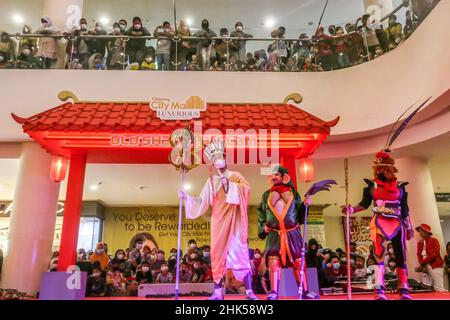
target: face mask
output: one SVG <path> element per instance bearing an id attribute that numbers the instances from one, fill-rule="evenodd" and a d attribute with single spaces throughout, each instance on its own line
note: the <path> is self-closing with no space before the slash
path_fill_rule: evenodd
<path id="1" fill-rule="evenodd" d="M 49 24 L 47 23 L 49 22 L 43 22 L 45 23 L 41 23 L 41 25 L 43 28 L 47 28 Z"/>
<path id="2" fill-rule="evenodd" d="M 87 28 L 87 24 L 81 24 L 80 27 L 82 30 L 86 30 Z"/>
<path id="3" fill-rule="evenodd" d="M 260 259 L 261 258 L 260 254 L 255 254 L 254 257 L 256 259 Z"/>
<path id="4" fill-rule="evenodd" d="M 194 264 L 193 267 L 196 269 L 198 269 L 199 265 L 198 264 Z"/>
<path id="5" fill-rule="evenodd" d="M 101 275 L 101 273 L 99 272 L 97 272 L 92 275 L 95 277 L 100 277 Z"/>
<path id="6" fill-rule="evenodd" d="M 98 26 L 94 29 L 96 29 L 96 31 L 101 31 L 104 29 L 100 26 Z"/>
<path id="7" fill-rule="evenodd" d="M 396 264 L 390 263 L 389 266 L 392 270 L 393 269 L 396 267 Z"/>
<path id="8" fill-rule="evenodd" d="M 347 258 L 343 258 L 340 260 L 344 263 L 348 262 L 347 261 Z"/>
<path id="9" fill-rule="evenodd" d="M 190 254 L 190 259 L 192 260 L 196 258 L 196 254 Z"/>
<path id="10" fill-rule="evenodd" d="M 350 262 L 352 264 L 356 263 L 355 262 L 355 260 L 351 259 Z"/>
<path id="11" fill-rule="evenodd" d="M 141 250 L 143 246 L 142 244 L 137 244 L 136 247 L 136 249 Z"/>
<path id="12" fill-rule="evenodd" d="M 149 267 L 142 267 L 142 271 L 144 272 L 148 272 L 149 271 Z"/>
<path id="13" fill-rule="evenodd" d="M 172 252 L 170 255 L 173 257 L 176 257 L 177 255 L 177 253 L 176 252 Z"/>
<path id="14" fill-rule="evenodd" d="M 387 181 L 387 179 L 384 173 L 379 173 L 378 172 L 377 177 L 380 181 L 385 182 Z"/>
<path id="15" fill-rule="evenodd" d="M 161 261 L 162 260 L 164 259 L 164 255 L 160 254 L 158 254 L 157 257 L 157 259 Z"/>
<path id="16" fill-rule="evenodd" d="M 4 56 L 1 56 L 0 54 L 0 62 L 3 62 L 4 60 Z"/>
<path id="17" fill-rule="evenodd" d="M 238 31 L 242 31 L 243 29 L 243 27 L 241 26 L 239 26 L 235 29 Z"/>
<path id="18" fill-rule="evenodd" d="M 117 257 L 118 259 L 122 260 L 124 257 L 124 255 L 122 254 L 118 254 Z"/>
<path id="19" fill-rule="evenodd" d="M 23 51 L 23 55 L 27 56 L 31 54 L 31 50 L 27 49 L 24 49 Z"/>
<path id="20" fill-rule="evenodd" d="M 146 62 L 151 63 L 153 60 L 151 57 L 150 58 L 146 58 Z"/>
<path id="21" fill-rule="evenodd" d="M 119 28 L 114 28 L 113 31 L 114 33 L 118 33 L 122 30 Z"/>
<path id="22" fill-rule="evenodd" d="M 104 251 L 104 249 L 98 249 L 96 250 L 97 254 L 102 254 Z"/>
<path id="23" fill-rule="evenodd" d="M 150 254 L 152 255 L 150 255 L 151 260 L 154 260 L 155 259 L 155 255 Z"/>
<path id="24" fill-rule="evenodd" d="M 333 269 L 336 270 L 338 270 L 340 267 L 340 263 L 334 263 L 333 265 Z"/>
<path id="25" fill-rule="evenodd" d="M 141 29 L 142 25 L 141 27 L 141 24 L 136 24 L 135 23 L 134 28 L 138 30 Z"/>
<path id="26" fill-rule="evenodd" d="M 193 243 L 189 245 L 190 250 L 191 249 L 195 249 L 196 248 L 196 244 Z"/>
<path id="27" fill-rule="evenodd" d="M 203 256 L 207 258 L 210 257 L 210 252 L 204 252 Z"/>
<path id="28" fill-rule="evenodd" d="M 126 25 L 122 24 L 120 24 L 120 28 L 121 30 L 125 30 L 126 29 Z"/>
<path id="29" fill-rule="evenodd" d="M 168 271 L 168 267 L 163 267 L 162 266 L 161 271 L 164 272 Z"/>
<path id="30" fill-rule="evenodd" d="M 226 163 L 224 159 L 220 159 L 216 160 L 214 164 L 217 169 L 223 169 L 225 167 Z"/>

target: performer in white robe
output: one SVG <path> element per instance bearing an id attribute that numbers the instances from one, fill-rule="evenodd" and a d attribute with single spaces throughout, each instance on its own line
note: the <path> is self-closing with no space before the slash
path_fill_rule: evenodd
<path id="1" fill-rule="evenodd" d="M 209 300 L 223 300 L 222 286 L 223 278 L 227 270 L 231 269 L 237 280 L 245 282 L 247 299 L 252 300 L 257 299 L 252 290 L 251 279 L 252 274 L 249 260 L 248 243 L 248 222 L 247 213 L 250 191 L 250 185 L 240 173 L 229 171 L 223 158 L 223 153 L 213 153 L 214 159 L 214 164 L 219 174 L 211 177 L 205 184 L 199 197 L 190 196 L 183 192 L 179 195 L 185 200 L 186 219 L 196 219 L 206 213 L 210 206 L 212 207 L 211 224 L 211 260 L 213 277 L 215 284 L 215 291 Z M 216 149 L 210 145 L 208 150 Z"/>

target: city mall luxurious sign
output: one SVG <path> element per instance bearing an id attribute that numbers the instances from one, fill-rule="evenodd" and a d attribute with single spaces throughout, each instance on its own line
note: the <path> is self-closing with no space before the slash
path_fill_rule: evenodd
<path id="1" fill-rule="evenodd" d="M 200 97 L 196 96 L 192 96 L 184 102 L 175 101 L 171 99 L 167 98 L 153 98 L 150 102 L 150 109 L 156 112 L 157 117 L 162 120 L 189 120 L 196 119 L 200 118 L 202 112 L 206 111 L 206 102 Z"/>

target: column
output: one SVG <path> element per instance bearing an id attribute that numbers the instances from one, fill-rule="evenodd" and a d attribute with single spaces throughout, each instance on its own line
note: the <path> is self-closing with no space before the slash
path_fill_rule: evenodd
<path id="1" fill-rule="evenodd" d="M 69 266 L 75 265 L 76 261 L 76 256 L 80 218 L 82 206 L 82 200 L 84 184 L 86 164 L 86 154 L 78 154 L 71 157 L 70 164 L 67 188 L 63 222 L 60 247 L 60 253 L 58 261 L 58 271 L 66 271 Z"/>
<path id="2" fill-rule="evenodd" d="M 22 144 L 18 178 L 16 183 L 8 237 L 8 252 L 4 262 L 1 285 L 2 288 L 9 288 L 33 294 L 39 290 L 42 273 L 48 271 L 48 264 L 50 260 L 56 220 L 60 184 L 53 182 L 50 178 L 51 163 L 52 157 L 37 144 L 32 142 L 27 142 Z"/>
<path id="3" fill-rule="evenodd" d="M 441 255 L 445 250 L 445 246 L 443 238 L 443 234 L 440 222 L 439 214 L 435 198 L 431 175 L 426 161 L 419 158 L 404 158 L 397 160 L 397 167 L 399 171 L 398 176 L 399 181 L 407 181 L 410 183 L 406 188 L 408 195 L 408 201 L 410 212 L 411 221 L 414 228 L 423 223 L 430 225 L 434 236 L 438 239 L 441 245 Z M 417 244 L 420 239 L 419 233 L 415 232 L 415 237 L 407 242 L 407 262 L 410 278 L 421 279 L 421 274 L 415 273 L 414 268 L 418 266 L 417 251 Z"/>
<path id="4" fill-rule="evenodd" d="M 392 0 L 364 0 L 364 4 L 366 13 L 372 16 L 369 20 L 370 21 L 374 20 L 378 21 L 380 20 L 388 14 L 392 12 L 394 8 Z M 387 27 L 388 23 L 387 19 L 383 23 L 383 27 Z"/>

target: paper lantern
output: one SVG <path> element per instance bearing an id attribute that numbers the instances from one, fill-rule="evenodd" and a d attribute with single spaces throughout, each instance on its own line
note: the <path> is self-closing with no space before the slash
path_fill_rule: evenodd
<path id="1" fill-rule="evenodd" d="M 314 166 L 313 161 L 309 158 L 303 158 L 299 160 L 299 165 L 300 177 L 302 181 L 306 183 L 311 181 L 314 180 L 315 173 L 314 170 Z"/>
<path id="2" fill-rule="evenodd" d="M 64 180 L 66 174 L 68 162 L 64 157 L 55 156 L 52 160 L 50 178 L 55 182 L 60 182 Z"/>

